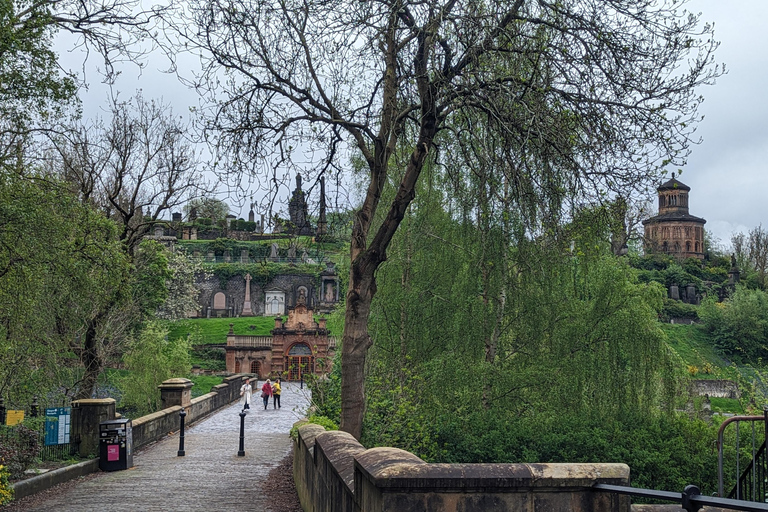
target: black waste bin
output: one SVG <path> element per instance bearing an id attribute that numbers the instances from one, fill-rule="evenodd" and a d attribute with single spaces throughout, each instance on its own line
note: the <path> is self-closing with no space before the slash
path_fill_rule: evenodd
<path id="1" fill-rule="evenodd" d="M 116 419 L 105 421 L 100 423 L 100 441 L 99 466 L 102 471 L 112 471 L 128 469 L 133 466 L 132 433 L 132 425 L 130 419 Z"/>

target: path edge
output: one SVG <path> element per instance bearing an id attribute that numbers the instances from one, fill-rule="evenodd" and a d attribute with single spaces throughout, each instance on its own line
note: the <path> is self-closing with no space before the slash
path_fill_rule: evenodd
<path id="1" fill-rule="evenodd" d="M 95 458 L 86 461 L 47 472 L 15 483 L 11 485 L 14 493 L 14 501 L 44 491 L 62 483 L 99 471 L 99 459 Z"/>

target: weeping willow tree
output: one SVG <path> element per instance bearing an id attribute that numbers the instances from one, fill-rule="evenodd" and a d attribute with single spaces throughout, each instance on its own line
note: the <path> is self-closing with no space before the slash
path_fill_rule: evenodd
<path id="1" fill-rule="evenodd" d="M 488 427 L 487 423 L 472 426 L 471 419 L 480 411 L 510 425 L 525 417 L 535 422 L 565 416 L 593 418 L 597 422 L 619 417 L 663 415 L 674 405 L 679 368 L 669 353 L 657 323 L 664 291 L 655 284 L 638 283 L 634 271 L 611 251 L 610 236 L 614 221 L 610 204 L 579 208 L 568 194 L 544 194 L 534 186 L 524 189 L 514 175 L 527 170 L 512 168 L 514 144 L 502 142 L 473 126 L 461 148 L 473 147 L 472 156 L 446 150 L 443 165 L 430 166 L 378 275 L 379 294 L 373 303 L 371 331 L 375 347 L 369 369 L 369 397 L 363 440 L 370 444 L 395 444 L 435 460 L 443 460 L 440 430 L 446 418 L 461 418 L 471 425 L 465 432 L 468 437 Z"/>

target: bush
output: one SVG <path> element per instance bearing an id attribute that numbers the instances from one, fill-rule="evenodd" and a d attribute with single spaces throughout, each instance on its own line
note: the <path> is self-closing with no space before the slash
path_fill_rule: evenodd
<path id="1" fill-rule="evenodd" d="M 290 432 L 290 438 L 296 439 L 298 435 L 298 429 L 302 426 L 309 424 L 316 424 L 324 427 L 326 431 L 333 430 L 338 430 L 338 425 L 332 420 L 324 416 L 312 415 L 306 421 L 295 424 L 292 428 Z"/>
<path id="2" fill-rule="evenodd" d="M 31 428 L 23 423 L 9 427 L 0 427 L 0 439 L 2 439 L 2 443 L 0 443 L 0 463 L 6 468 L 10 478 L 15 480 L 21 478 L 26 470 L 39 458 L 41 447 L 40 445 L 41 433 L 36 429 Z"/>
<path id="3" fill-rule="evenodd" d="M 9 478 L 10 478 L 10 474 L 6 467 L 0 464 L 0 507 L 10 502 L 13 498 L 13 490 L 10 485 Z"/>
<path id="4" fill-rule="evenodd" d="M 664 300 L 662 311 L 662 315 L 666 321 L 672 318 L 684 318 L 694 320 L 699 320 L 698 307 L 696 306 L 668 298 Z"/>

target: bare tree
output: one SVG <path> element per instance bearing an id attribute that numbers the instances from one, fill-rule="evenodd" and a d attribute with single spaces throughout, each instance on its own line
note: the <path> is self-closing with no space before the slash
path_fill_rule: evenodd
<path id="1" fill-rule="evenodd" d="M 187 200 L 210 191 L 204 178 L 201 166 L 192 143 L 186 138 L 189 128 L 176 117 L 168 106 L 143 99 L 140 95 L 128 101 L 121 102 L 114 100 L 111 106 L 112 119 L 105 125 L 99 120 L 88 126 L 74 126 L 62 136 L 52 137 L 54 158 L 52 164 L 62 176 L 74 186 L 83 201 L 93 204 L 118 223 L 122 230 L 120 237 L 132 254 L 142 238 L 163 215 L 174 209 L 180 210 Z"/>
<path id="2" fill-rule="evenodd" d="M 147 10 L 139 0 L 109 0 L 102 2 L 93 2 L 86 0 L 8 0 L 4 5 L 0 20 L 0 161 L 18 154 L 34 133 L 52 130 L 52 119 L 63 117 L 65 109 L 75 103 L 77 87 L 84 84 L 85 75 L 62 69 L 52 46 L 55 35 L 69 33 L 70 50 L 83 50 L 87 60 L 91 54 L 97 54 L 104 64 L 98 67 L 102 78 L 111 83 L 116 76 L 115 63 L 129 61 L 140 64 L 144 54 L 152 49 L 151 38 L 154 19 L 166 9 L 158 5 Z"/>
<path id="3" fill-rule="evenodd" d="M 293 0 L 193 0 L 166 22 L 182 48 L 201 56 L 205 72 L 189 79 L 212 103 L 206 132 L 233 169 L 252 170 L 267 159 L 289 162 L 296 153 L 324 155 L 325 161 L 314 164 L 321 173 L 352 156 L 361 159 L 368 174 L 362 203 L 356 215 L 351 240 L 351 264 L 342 352 L 342 429 L 360 438 L 364 409 L 364 366 L 371 342 L 367 328 L 371 302 L 376 292 L 376 270 L 386 259 L 387 248 L 415 194 L 415 187 L 426 160 L 439 156 L 438 133 L 454 139 L 462 120 L 476 118 L 500 140 L 510 141 L 508 154 L 518 160 L 499 172 L 509 172 L 510 194 L 537 190 L 544 198 L 567 192 L 581 195 L 642 186 L 663 164 L 681 164 L 687 154 L 700 100 L 695 88 L 710 82 L 719 72 L 712 62 L 715 46 L 709 26 L 700 27 L 697 17 L 679 9 L 680 1 L 606 0 L 477 2 L 458 0 L 375 0 L 358 2 Z M 379 207 L 386 184 L 397 183 L 393 201 L 380 213 Z M 392 156 L 405 149 L 409 154 L 401 167 Z"/>

